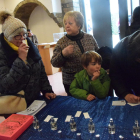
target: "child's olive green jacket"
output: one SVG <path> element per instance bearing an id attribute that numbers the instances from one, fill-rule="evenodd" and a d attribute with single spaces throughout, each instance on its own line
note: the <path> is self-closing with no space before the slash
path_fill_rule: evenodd
<path id="1" fill-rule="evenodd" d="M 70 87 L 70 93 L 71 93 L 73 97 L 86 100 L 88 95 L 91 94 L 95 95 L 96 97 L 102 99 L 100 98 L 105 98 L 108 94 L 108 93 L 110 86 L 110 79 L 106 72 L 102 67 L 100 71 L 100 75 L 97 80 L 92 81 L 89 77 L 86 70 L 83 70 L 78 73 L 75 74 L 75 78 L 71 84 Z"/>

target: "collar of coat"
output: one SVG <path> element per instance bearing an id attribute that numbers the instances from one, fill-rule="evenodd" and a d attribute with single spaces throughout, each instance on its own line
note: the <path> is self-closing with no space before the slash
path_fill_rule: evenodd
<path id="1" fill-rule="evenodd" d="M 80 31 L 78 32 L 80 33 L 75 36 L 71 36 L 67 34 L 66 35 L 70 40 L 75 41 L 82 39 L 84 35 L 84 32 Z"/>
<path id="2" fill-rule="evenodd" d="M 8 59 L 8 64 L 11 66 L 14 61 L 18 56 L 17 52 L 11 48 L 8 44 L 4 39 L 4 35 L 3 32 L 0 36 L 0 41 L 1 39 L 0 43 L 1 41 L 1 46 L 4 51 L 5 54 Z M 39 62 L 37 61 L 41 60 L 41 57 L 37 48 L 37 46 L 36 48 L 32 42 L 31 42 L 29 38 L 27 38 L 28 46 L 29 46 L 28 57 L 32 59 L 34 62 Z"/>

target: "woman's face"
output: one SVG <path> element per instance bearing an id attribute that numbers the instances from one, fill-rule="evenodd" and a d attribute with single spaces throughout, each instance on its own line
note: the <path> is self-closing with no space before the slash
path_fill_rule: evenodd
<path id="1" fill-rule="evenodd" d="M 80 26 L 77 26 L 76 21 L 75 23 L 74 17 L 68 17 L 65 21 L 64 23 L 65 29 L 68 35 L 74 36 L 78 34 L 80 29 Z"/>
<path id="2" fill-rule="evenodd" d="M 27 38 L 27 33 L 21 33 L 13 37 L 12 41 L 9 41 L 18 47 L 23 43 L 21 42 Z"/>

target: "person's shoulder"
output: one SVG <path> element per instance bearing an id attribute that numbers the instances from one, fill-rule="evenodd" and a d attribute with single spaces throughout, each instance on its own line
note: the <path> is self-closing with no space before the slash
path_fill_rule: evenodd
<path id="1" fill-rule="evenodd" d="M 115 51 L 119 52 L 125 49 L 126 47 L 129 43 L 129 36 L 125 37 L 119 41 L 113 49 L 113 52 L 117 52 Z"/>
<path id="2" fill-rule="evenodd" d="M 85 32 L 83 32 L 85 37 L 92 37 L 93 39 L 93 36 L 92 35 Z"/>
<path id="3" fill-rule="evenodd" d="M 102 68 L 100 70 L 100 79 L 103 79 L 105 77 L 109 80 L 110 80 L 109 75 L 108 75 L 106 70 Z"/>
<path id="4" fill-rule="evenodd" d="M 37 37 L 35 36 L 37 35 L 33 34 L 34 37 Z"/>
<path id="5" fill-rule="evenodd" d="M 58 44 L 62 43 L 63 41 L 63 43 L 67 40 L 69 39 L 65 36 L 67 35 L 65 35 L 57 41 Z"/>
<path id="6" fill-rule="evenodd" d="M 131 42 L 133 42 L 134 39 L 138 36 L 140 36 L 140 31 L 136 31 L 136 32 L 128 36 L 127 36 L 120 40 L 118 44 L 114 47 L 113 51 L 117 51 L 115 50 L 120 51 L 125 50 L 128 46 L 129 44 L 130 46 Z"/>
<path id="7" fill-rule="evenodd" d="M 100 72 L 102 74 L 107 74 L 106 70 L 105 69 L 101 67 Z"/>
<path id="8" fill-rule="evenodd" d="M 84 69 L 79 72 L 75 74 L 75 77 L 83 77 L 83 75 L 85 75 L 86 70 Z"/>

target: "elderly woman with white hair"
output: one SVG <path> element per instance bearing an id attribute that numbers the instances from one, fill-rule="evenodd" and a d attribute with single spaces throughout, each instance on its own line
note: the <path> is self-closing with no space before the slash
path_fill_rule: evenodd
<path id="1" fill-rule="evenodd" d="M 67 34 L 58 41 L 54 50 L 52 59 L 51 60 L 52 65 L 55 67 L 61 67 L 62 69 L 63 84 L 65 89 L 65 90 L 70 97 L 71 95 L 69 91 L 69 90 L 71 82 L 74 80 L 74 75 L 78 72 L 82 70 L 83 68 L 80 61 L 81 56 L 84 52 L 92 50 L 93 51 L 97 51 L 98 49 L 98 45 L 96 41 L 93 36 L 82 31 L 82 29 L 84 21 L 83 15 L 80 12 L 76 11 L 69 11 L 64 15 L 63 22 Z"/>
<path id="2" fill-rule="evenodd" d="M 45 98 L 50 99 L 52 99 L 56 97 L 49 82 L 39 53 L 38 50 L 31 41 L 27 37 L 27 29 L 25 25 L 22 21 L 18 19 L 13 17 L 12 15 L 7 12 L 4 11 L 0 13 L 0 21 L 2 25 L 2 32 L 0 36 L 0 114 L 15 113 L 22 110 L 26 109 L 26 107 L 36 99 L 40 98 L 40 92 L 42 92 Z M 10 101 L 12 96 L 19 97 L 19 102 L 18 101 L 16 105 L 13 99 L 11 106 L 8 106 L 9 105 L 9 101 L 3 97 L 10 97 Z M 20 104 L 18 103 L 24 98 L 25 100 L 24 104 Z M 6 101 L 7 103 L 7 108 L 3 109 L 4 105 Z M 15 110 L 14 107 L 19 107 L 19 109 Z M 27 41 L 27 45 L 25 42 L 23 41 Z"/>

